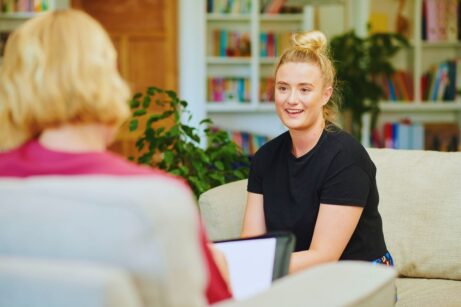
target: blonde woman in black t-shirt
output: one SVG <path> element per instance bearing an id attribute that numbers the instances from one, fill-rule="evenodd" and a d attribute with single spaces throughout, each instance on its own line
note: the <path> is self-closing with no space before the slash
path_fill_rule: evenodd
<path id="1" fill-rule="evenodd" d="M 296 247 L 291 259 L 290 272 L 295 272 L 317 264 L 347 259 L 370 261 L 392 265 L 392 258 L 387 250 L 383 235 L 381 218 L 378 209 L 379 197 L 376 182 L 376 168 L 363 146 L 352 137 L 333 124 L 338 108 L 333 95 L 335 91 L 335 69 L 328 55 L 327 42 L 324 34 L 318 31 L 294 34 L 293 45 L 282 54 L 275 71 L 275 100 L 276 112 L 288 131 L 264 145 L 256 154 L 252 162 L 248 185 L 248 196 L 242 233 L 243 237 L 259 235 L 269 231 L 292 231 L 296 237 Z"/>

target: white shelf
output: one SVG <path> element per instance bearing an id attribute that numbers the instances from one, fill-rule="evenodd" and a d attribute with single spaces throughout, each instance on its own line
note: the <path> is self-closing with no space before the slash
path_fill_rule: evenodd
<path id="1" fill-rule="evenodd" d="M 255 104 L 234 102 L 207 102 L 207 111 L 211 113 L 256 113 L 273 112 L 275 111 L 275 107 L 273 103 L 266 102 L 266 103 L 263 102 L 256 105 Z"/>
<path id="2" fill-rule="evenodd" d="M 216 57 L 209 56 L 206 60 L 207 64 L 217 64 L 219 65 L 224 64 L 228 65 L 243 64 L 250 64 L 251 62 L 251 58 L 249 57 Z"/>
<path id="3" fill-rule="evenodd" d="M 450 101 L 442 102 L 444 101 L 436 102 L 431 101 L 421 102 L 413 102 L 403 101 L 401 102 L 381 102 L 379 105 L 381 111 L 384 112 L 438 112 L 457 111 L 461 111 L 461 102 L 448 102 Z"/>
<path id="4" fill-rule="evenodd" d="M 273 14 L 275 15 L 267 14 L 261 14 L 260 17 L 260 21 L 263 22 L 299 22 L 303 21 L 303 14 Z"/>
<path id="5" fill-rule="evenodd" d="M 0 13 L 0 31 L 5 32 L 11 32 L 22 24 L 27 20 L 33 17 L 44 13 L 28 12 L 17 12 L 13 13 Z"/>
<path id="6" fill-rule="evenodd" d="M 423 41 L 421 44 L 423 48 L 457 48 L 461 47 L 461 43 L 459 41 L 453 42 L 446 42 L 448 41 L 440 42 L 431 42 Z"/>
<path id="7" fill-rule="evenodd" d="M 0 18 L 3 19 L 11 19 L 18 20 L 16 19 L 23 20 L 29 19 L 38 15 L 44 14 L 46 12 L 14 12 L 12 13 L 0 13 Z"/>
<path id="8" fill-rule="evenodd" d="M 248 13 L 248 15 L 240 14 L 207 14 L 206 16 L 206 20 L 209 21 L 226 21 L 233 22 L 240 21 L 247 22 L 251 21 L 251 17 Z"/>
<path id="9" fill-rule="evenodd" d="M 260 60 L 260 64 L 269 65 L 274 65 L 278 59 L 277 57 L 261 57 Z"/>

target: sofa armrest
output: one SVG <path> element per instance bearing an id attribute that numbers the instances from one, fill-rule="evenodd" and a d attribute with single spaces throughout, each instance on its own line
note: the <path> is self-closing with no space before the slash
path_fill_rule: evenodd
<path id="1" fill-rule="evenodd" d="M 352 306 L 356 307 L 375 306 L 394 306 L 396 292 L 394 284 L 396 273 L 394 269 L 379 265 L 374 265 L 368 262 L 352 261 L 342 261 L 321 265 L 275 281 L 270 289 L 251 298 L 240 301 L 228 301 L 214 306 L 229 307 L 288 306 L 293 307 L 300 306 Z"/>
<path id="2" fill-rule="evenodd" d="M 5 257 L 0 257 L 0 306 L 16 306 L 79 307 L 84 306 L 91 307 L 116 306 L 125 307 L 142 307 L 140 296 L 129 275 L 123 270 L 112 267 L 72 261 L 54 261 L 29 258 Z"/>

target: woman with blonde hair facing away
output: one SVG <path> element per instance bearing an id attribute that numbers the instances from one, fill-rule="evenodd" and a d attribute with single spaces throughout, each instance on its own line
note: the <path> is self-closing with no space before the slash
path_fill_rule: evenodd
<path id="1" fill-rule="evenodd" d="M 105 150 L 113 139 L 120 124 L 129 117 L 128 101 L 130 97 L 130 90 L 117 71 L 116 52 L 108 35 L 99 23 L 85 13 L 75 10 L 65 10 L 47 13 L 29 20 L 17 29 L 10 37 L 6 46 L 3 63 L 0 69 L 0 177 L 21 177 L 55 175 L 143 175 L 160 177 L 185 190 L 191 192 L 185 182 L 162 171 L 136 165 Z M 206 237 L 202 226 L 198 232 L 209 277 L 206 293 L 209 304 L 231 297 L 227 285 L 218 268 L 207 245 Z"/>
<path id="2" fill-rule="evenodd" d="M 364 147 L 351 136 L 336 126 L 334 122 L 338 108 L 333 96 L 335 89 L 335 70 L 327 51 L 327 40 L 322 32 L 311 32 L 294 34 L 293 45 L 282 54 L 275 70 L 275 104 L 277 115 L 289 130 L 261 147 L 252 161 L 247 190 L 248 194 L 242 237 L 259 235 L 269 231 L 291 231 L 296 237 L 295 252 L 291 256 L 290 273 L 296 272 L 321 263 L 343 260 L 363 260 L 392 265 L 392 258 L 386 248 L 378 206 L 379 197 L 376 182 L 376 169 Z"/>

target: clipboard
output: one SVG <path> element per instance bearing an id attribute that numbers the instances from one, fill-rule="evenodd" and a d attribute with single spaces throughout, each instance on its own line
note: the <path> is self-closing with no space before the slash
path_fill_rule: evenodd
<path id="1" fill-rule="evenodd" d="M 272 282 L 288 274 L 291 255 L 294 250 L 295 242 L 295 236 L 289 232 L 273 232 L 259 236 L 243 238 L 215 241 L 214 246 L 223 252 L 226 257 L 228 264 L 230 283 L 234 298 L 237 300 L 244 299 L 263 291 L 270 287 Z"/>

